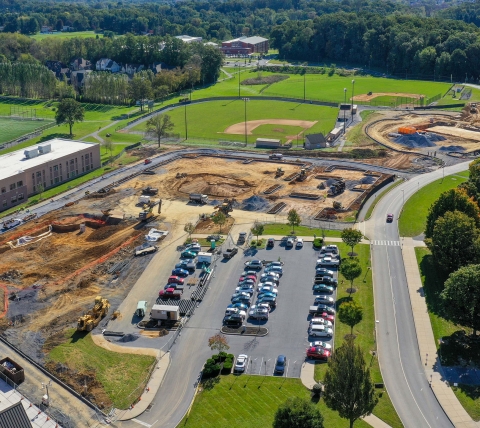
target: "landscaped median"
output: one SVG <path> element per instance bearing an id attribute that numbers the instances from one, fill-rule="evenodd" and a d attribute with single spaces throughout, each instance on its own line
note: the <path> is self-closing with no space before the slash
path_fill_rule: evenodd
<path id="1" fill-rule="evenodd" d="M 313 228 L 306 226 L 296 226 L 293 230 L 293 234 L 300 237 L 307 236 L 328 237 L 341 237 L 341 230 L 330 229 L 328 228 L 323 229 L 319 228 Z M 280 223 L 271 223 L 264 225 L 263 237 L 267 237 L 267 239 L 269 235 L 280 235 L 287 236 L 292 234 L 292 227 L 286 224 Z"/>

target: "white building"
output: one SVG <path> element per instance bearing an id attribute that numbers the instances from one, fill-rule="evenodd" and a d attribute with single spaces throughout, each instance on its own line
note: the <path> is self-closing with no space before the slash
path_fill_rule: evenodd
<path id="1" fill-rule="evenodd" d="M 181 35 L 179 36 L 175 36 L 175 38 L 179 39 L 186 43 L 196 42 L 200 42 L 203 40 L 202 37 L 196 37 L 185 35 Z"/>
<path id="2" fill-rule="evenodd" d="M 121 67 L 114 61 L 110 59 L 106 58 L 102 58 L 96 62 L 96 71 L 109 71 L 113 73 L 118 73 L 121 69 Z"/>

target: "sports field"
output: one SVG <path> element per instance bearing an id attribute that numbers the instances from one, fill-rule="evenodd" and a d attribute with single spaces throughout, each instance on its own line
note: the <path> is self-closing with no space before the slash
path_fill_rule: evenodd
<path id="1" fill-rule="evenodd" d="M 46 33 L 39 33 L 30 37 L 36 40 L 42 40 L 46 38 L 56 38 L 60 39 L 75 38 L 83 38 L 96 37 L 97 34 L 93 31 L 83 31 L 79 32 L 55 32 L 50 34 Z M 104 37 L 101 34 L 100 37 Z"/>
<path id="2" fill-rule="evenodd" d="M 15 120 L 7 118 L 0 117 L 0 143 L 4 143 L 32 132 L 41 127 L 49 123 L 49 121 L 29 120 Z"/>
<path id="3" fill-rule="evenodd" d="M 303 143 L 303 131 L 307 134 L 322 132 L 326 136 L 334 127 L 338 112 L 337 108 L 287 102 L 263 100 L 252 100 L 247 102 L 247 137 L 249 143 L 254 143 L 258 137 L 281 139 L 282 143 L 292 140 L 292 144 L 297 144 L 297 134 L 299 143 Z M 186 105 L 188 138 L 202 138 L 215 140 L 244 141 L 245 127 L 245 102 L 240 100 L 232 101 L 216 101 L 198 104 Z M 185 136 L 185 107 L 179 107 L 167 112 L 175 125 L 174 133 Z M 139 131 L 145 129 L 145 121 L 132 130 Z"/>

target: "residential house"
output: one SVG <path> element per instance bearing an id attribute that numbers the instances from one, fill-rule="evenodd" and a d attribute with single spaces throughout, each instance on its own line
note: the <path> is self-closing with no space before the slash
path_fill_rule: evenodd
<path id="1" fill-rule="evenodd" d="M 83 58 L 79 57 L 74 59 L 71 64 L 70 67 L 72 71 L 85 70 L 90 70 L 92 69 L 91 62 Z"/>
<path id="2" fill-rule="evenodd" d="M 54 73 L 56 78 L 60 80 L 64 80 L 68 81 L 70 78 L 70 69 L 65 65 L 59 61 L 51 60 L 46 60 L 45 65 L 48 69 Z"/>
<path id="3" fill-rule="evenodd" d="M 114 61 L 110 59 L 106 58 L 99 59 L 96 63 L 95 69 L 98 71 L 108 71 L 114 73 L 120 72 L 121 71 L 121 67 Z"/>
<path id="4" fill-rule="evenodd" d="M 41 33 L 52 33 L 52 27 L 44 25 L 41 28 Z"/>
<path id="5" fill-rule="evenodd" d="M 78 90 L 79 89 L 84 87 L 85 81 L 87 75 L 93 71 L 91 70 L 78 70 L 76 71 L 71 71 L 71 83 L 74 88 Z"/>
<path id="6" fill-rule="evenodd" d="M 179 39 L 186 43 L 196 42 L 200 42 L 203 40 L 202 37 L 196 37 L 185 35 L 181 35 L 179 36 L 175 36 L 175 38 Z"/>

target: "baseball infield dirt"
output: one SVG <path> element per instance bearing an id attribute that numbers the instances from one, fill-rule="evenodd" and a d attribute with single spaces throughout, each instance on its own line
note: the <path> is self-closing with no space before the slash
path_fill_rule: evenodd
<path id="1" fill-rule="evenodd" d="M 369 101 L 377 97 L 384 96 L 401 97 L 419 99 L 425 97 L 425 95 L 408 93 L 385 93 L 381 92 L 383 93 L 373 93 L 370 95 L 366 94 L 362 94 L 354 96 L 353 99 L 355 101 Z"/>
<path id="2" fill-rule="evenodd" d="M 251 135 L 253 130 L 259 126 L 264 125 L 276 125 L 297 126 L 306 129 L 310 128 L 315 125 L 318 121 L 293 120 L 285 119 L 265 119 L 259 120 L 247 121 L 247 134 Z M 245 122 L 241 122 L 236 124 L 232 125 L 225 129 L 224 133 L 231 134 L 237 134 L 244 135 L 245 131 Z"/>

